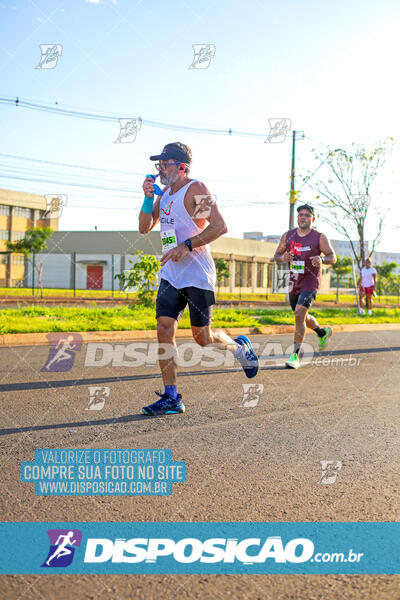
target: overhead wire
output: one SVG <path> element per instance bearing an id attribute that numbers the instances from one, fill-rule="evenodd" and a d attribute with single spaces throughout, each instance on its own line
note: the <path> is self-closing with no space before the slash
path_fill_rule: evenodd
<path id="1" fill-rule="evenodd" d="M 120 198 L 132 199 L 136 196 L 142 197 L 140 193 L 125 187 L 120 187 L 120 180 L 104 179 L 109 175 L 118 177 L 125 176 L 133 179 L 124 184 L 135 186 L 140 183 L 134 180 L 134 176 L 144 176 L 138 172 L 104 168 L 38 159 L 29 157 L 22 157 L 10 154 L 0 153 L 0 157 L 12 160 L 10 164 L 0 165 L 0 178 L 18 181 L 28 181 L 34 184 L 47 184 L 78 188 L 82 190 L 79 195 L 88 197 L 85 191 L 94 190 L 98 193 L 114 192 Z M 20 98 L 0 97 L 0 103 L 37 111 L 90 120 L 98 120 L 106 122 L 117 122 L 123 117 L 110 113 L 92 112 L 88 109 L 72 110 L 65 108 L 57 102 L 53 104 Z M 212 135 L 232 135 L 265 139 L 266 133 L 234 130 L 230 128 L 222 129 L 207 128 L 170 122 L 166 122 L 147 119 L 141 119 L 143 124 L 154 127 Z M 237 207 L 253 205 L 253 206 L 270 205 L 285 205 L 287 202 L 261 201 L 240 202 L 234 199 L 221 198 L 219 203 L 222 205 L 227 202 L 232 203 Z M 16 161 L 27 161 L 32 163 L 41 164 L 40 168 L 21 167 Z M 59 172 L 46 170 L 42 165 L 56 166 L 67 171 Z M 230 180 L 206 178 L 208 181 L 225 182 Z M 235 181 L 235 185 L 247 185 L 248 182 Z M 88 182 L 86 173 L 92 173 Z M 85 208 L 93 208 L 89 206 L 78 206 Z M 124 210 L 123 206 L 118 208 Z M 74 172 L 75 168 L 78 172 Z"/>
<path id="2" fill-rule="evenodd" d="M 58 103 L 53 106 L 41 103 L 28 101 L 18 97 L 14 98 L 10 97 L 0 97 L 0 104 L 13 105 L 18 108 L 22 108 L 66 116 L 89 120 L 94 120 L 106 122 L 119 122 L 120 119 L 133 119 L 132 115 L 128 116 L 113 116 L 109 114 L 65 109 Z M 195 133 L 201 133 L 209 135 L 223 135 L 244 137 L 257 138 L 265 138 L 267 134 L 264 131 L 259 133 L 255 132 L 235 130 L 229 127 L 222 129 L 207 128 L 195 126 L 184 125 L 171 122 L 144 119 L 139 115 L 135 118 L 140 119 L 142 124 L 150 127 Z"/>

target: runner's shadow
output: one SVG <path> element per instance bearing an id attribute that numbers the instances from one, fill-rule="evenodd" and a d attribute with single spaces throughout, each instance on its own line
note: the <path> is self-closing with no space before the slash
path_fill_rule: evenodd
<path id="1" fill-rule="evenodd" d="M 85 421 L 50 424 L 31 426 L 17 428 L 1 429 L 0 432 L 0 436 L 36 431 L 41 431 L 68 428 L 94 426 L 107 425 L 119 423 L 128 423 L 136 421 L 144 421 L 149 419 L 148 416 L 140 414 L 136 414 L 132 415 L 127 415 L 115 418 Z"/>

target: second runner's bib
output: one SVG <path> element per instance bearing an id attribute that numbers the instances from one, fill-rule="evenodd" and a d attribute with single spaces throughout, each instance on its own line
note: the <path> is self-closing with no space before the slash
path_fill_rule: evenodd
<path id="1" fill-rule="evenodd" d="M 305 270 L 305 261 L 293 261 L 291 264 L 291 272 L 294 273 L 300 274 L 304 274 Z"/>

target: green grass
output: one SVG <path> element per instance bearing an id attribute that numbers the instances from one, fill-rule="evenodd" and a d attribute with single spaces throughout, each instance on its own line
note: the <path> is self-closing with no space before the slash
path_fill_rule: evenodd
<path id="1" fill-rule="evenodd" d="M 89 290 L 85 289 L 79 290 L 77 288 L 75 296 L 81 298 L 111 298 L 112 294 L 112 290 Z M 15 296 L 25 297 L 28 296 L 32 297 L 32 288 L 12 288 L 0 287 L 0 296 L 4 297 Z M 57 289 L 43 288 L 43 297 L 74 297 L 73 290 L 69 289 Z M 114 294 L 114 298 L 126 298 L 126 293 L 115 289 Z M 133 298 L 136 294 L 129 294 L 129 298 Z M 35 289 L 35 298 L 37 294 L 37 289 Z"/>
<path id="2" fill-rule="evenodd" d="M 90 331 L 154 330 L 156 326 L 155 313 L 154 308 L 137 307 L 133 308 L 128 306 L 107 308 L 91 307 L 48 307 L 33 306 L 14 309 L 9 307 L 0 311 L 0 334 L 43 332 Z M 277 309 L 214 309 L 212 325 L 214 328 L 223 327 L 257 327 L 261 325 L 275 325 L 294 324 L 293 312 L 288 308 Z M 341 309 L 329 308 L 311 310 L 312 314 L 324 325 L 350 323 L 393 323 L 400 322 L 400 309 L 375 309 L 372 317 L 358 315 L 356 309 Z M 185 329 L 190 329 L 189 313 L 185 312 L 178 327 Z"/>
<path id="3" fill-rule="evenodd" d="M 216 295 L 217 299 L 222 301 L 237 300 L 249 301 L 253 300 L 266 301 L 266 294 L 255 294 L 243 293 L 240 298 L 240 294 L 221 293 Z M 32 288 L 0 288 L 0 297 L 32 297 Z M 76 297 L 92 299 L 101 298 L 111 298 L 111 290 L 76 290 Z M 73 297 L 73 290 L 67 289 L 49 289 L 45 288 L 43 291 L 43 297 Z M 378 297 L 374 298 L 374 304 L 389 304 L 400 306 L 400 301 L 397 296 L 381 296 L 380 301 Z M 354 294 L 341 294 L 339 297 L 339 303 L 352 303 L 356 304 L 356 299 Z M 336 294 L 318 294 L 317 299 L 318 302 L 335 302 Z M 268 293 L 268 302 L 285 302 L 285 294 L 276 294 Z M 118 290 L 114 290 L 114 299 L 126 299 L 126 293 Z M 128 295 L 131 301 L 137 296 L 133 293 Z"/>
<path id="4" fill-rule="evenodd" d="M 390 309 L 378 308 L 373 310 L 373 316 L 366 315 L 360 316 L 356 308 L 352 309 L 348 308 L 344 309 L 329 307 L 319 309 L 312 308 L 310 312 L 322 325 L 345 324 L 372 323 L 396 323 L 400 322 L 400 309 Z M 263 309 L 256 312 L 262 317 L 258 319 L 259 324 L 266 326 L 280 324 L 294 324 L 293 312 L 289 309 Z"/>
<path id="5" fill-rule="evenodd" d="M 217 300 L 236 300 L 249 301 L 253 300 L 264 301 L 266 300 L 266 294 L 241 294 L 241 299 L 239 294 L 220 293 L 222 294 L 216 294 Z M 373 299 L 373 304 L 391 304 L 396 306 L 400 306 L 400 299 L 396 296 L 380 296 L 380 301 L 378 296 Z M 317 302 L 336 302 L 336 294 L 317 294 Z M 339 294 L 339 303 L 352 303 L 356 304 L 356 298 L 354 294 Z M 286 298 L 285 294 L 269 293 L 268 296 L 268 302 L 285 302 Z"/>

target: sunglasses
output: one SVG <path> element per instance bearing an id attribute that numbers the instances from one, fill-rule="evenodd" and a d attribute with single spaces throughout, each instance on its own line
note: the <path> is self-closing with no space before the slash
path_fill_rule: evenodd
<path id="1" fill-rule="evenodd" d="M 161 171 L 165 169 L 170 166 L 175 165 L 181 164 L 181 162 L 166 163 L 158 162 L 159 163 L 155 163 L 155 166 L 158 171 Z"/>

